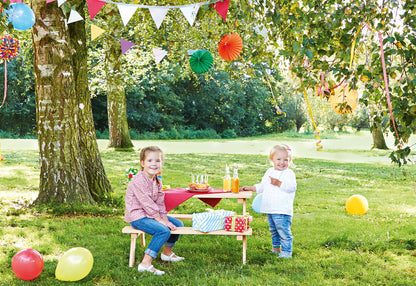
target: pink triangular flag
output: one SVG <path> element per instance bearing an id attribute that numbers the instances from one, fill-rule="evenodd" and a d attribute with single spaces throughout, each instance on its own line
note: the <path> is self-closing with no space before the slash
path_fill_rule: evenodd
<path id="1" fill-rule="evenodd" d="M 123 55 L 132 47 L 136 44 L 134 43 L 120 38 L 120 40 L 122 55 Z"/>
<path id="2" fill-rule="evenodd" d="M 91 21 L 96 15 L 103 7 L 103 6 L 107 3 L 99 0 L 87 0 L 88 8 L 90 16 Z"/>
<path id="3" fill-rule="evenodd" d="M 151 7 L 153 8 L 149 8 L 149 10 L 154 21 L 158 29 L 159 29 L 161 24 L 166 16 L 167 12 L 168 12 L 169 8 L 155 8 Z"/>
<path id="4" fill-rule="evenodd" d="M 56 1 L 57 0 L 47 0 L 46 3 L 48 3 Z"/>
<path id="5" fill-rule="evenodd" d="M 224 0 L 223 2 L 219 1 L 212 5 L 214 8 L 221 16 L 224 20 L 225 21 L 226 21 L 227 11 L 228 13 L 229 4 L 230 0 Z"/>
<path id="6" fill-rule="evenodd" d="M 192 6 L 179 7 L 185 17 L 188 21 L 191 26 L 193 26 L 193 24 L 197 15 L 200 5 L 198 4 L 196 4 Z"/>
<path id="7" fill-rule="evenodd" d="M 134 5 L 118 4 L 117 4 L 124 26 L 126 26 L 136 11 L 138 7 L 139 6 Z"/>
<path id="8" fill-rule="evenodd" d="M 166 56 L 168 52 L 164 50 L 158 49 L 153 48 L 153 51 L 155 59 L 156 64 L 157 64 Z"/>

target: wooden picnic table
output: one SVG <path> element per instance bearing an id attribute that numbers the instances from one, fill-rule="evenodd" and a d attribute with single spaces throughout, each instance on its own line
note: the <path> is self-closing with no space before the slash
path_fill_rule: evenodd
<path id="1" fill-rule="evenodd" d="M 252 228 L 250 228 L 244 232 L 233 232 L 224 230 L 220 230 L 208 232 L 202 232 L 194 230 L 192 227 L 178 227 L 177 229 L 171 232 L 172 234 L 211 235 L 232 235 L 236 236 L 237 240 L 241 240 L 243 244 L 242 247 L 242 260 L 243 264 L 246 264 L 247 236 L 252 235 Z M 241 192 L 237 193 L 227 192 L 217 189 L 212 192 L 204 193 L 195 193 L 186 200 L 192 197 L 198 198 L 202 200 L 206 200 L 215 199 L 237 199 L 238 203 L 243 204 L 243 215 L 247 215 L 247 199 L 252 198 L 252 192 Z M 130 268 L 134 266 L 136 241 L 140 235 L 141 246 L 145 246 L 145 232 L 135 229 L 130 226 L 125 226 L 122 230 L 123 233 L 131 233 L 131 239 L 129 263 Z M 183 193 L 184 189 L 169 189 L 165 191 L 165 200 L 168 204 L 171 198 L 174 198 L 175 194 Z M 192 214 L 168 214 L 171 216 L 183 220 L 192 220 Z M 216 201 L 219 203 L 219 200 Z"/>

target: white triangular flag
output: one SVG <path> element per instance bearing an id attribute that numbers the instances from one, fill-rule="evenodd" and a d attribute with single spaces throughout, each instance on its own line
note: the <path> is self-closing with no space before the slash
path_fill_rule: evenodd
<path id="1" fill-rule="evenodd" d="M 58 5 L 57 3 L 58 7 L 59 7 L 68 0 L 58 0 Z"/>
<path id="2" fill-rule="evenodd" d="M 124 26 L 126 26 L 136 11 L 138 7 L 139 6 L 133 5 L 117 4 Z"/>
<path id="3" fill-rule="evenodd" d="M 68 24 L 83 20 L 84 20 L 80 14 L 76 11 L 75 10 L 71 10 L 68 20 Z"/>
<path id="4" fill-rule="evenodd" d="M 267 33 L 268 33 L 267 29 L 265 29 L 267 28 L 261 25 L 259 25 L 254 28 L 254 29 L 256 33 L 262 36 L 267 39 L 268 37 Z"/>
<path id="5" fill-rule="evenodd" d="M 149 10 L 154 21 L 158 29 L 159 29 L 161 24 L 166 16 L 167 12 L 168 12 L 169 8 L 149 8 Z"/>
<path id="6" fill-rule="evenodd" d="M 155 59 L 156 64 L 157 64 L 166 56 L 168 52 L 164 50 L 158 49 L 153 48 L 153 51 Z"/>
<path id="7" fill-rule="evenodd" d="M 180 7 L 180 9 L 185 17 L 188 21 L 191 26 L 193 26 L 193 24 L 197 15 L 200 5 L 198 4 L 193 5 L 195 6 L 190 6 Z"/>

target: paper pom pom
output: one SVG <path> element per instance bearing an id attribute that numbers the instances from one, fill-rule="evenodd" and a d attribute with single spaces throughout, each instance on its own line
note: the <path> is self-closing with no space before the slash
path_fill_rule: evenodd
<path id="1" fill-rule="evenodd" d="M 219 54 L 224 60 L 229 61 L 235 60 L 239 55 L 241 52 L 243 47 L 243 43 L 241 38 L 238 34 L 234 33 L 230 33 L 232 34 L 228 34 L 224 35 L 220 42 L 218 46 L 218 50 Z"/>
<path id="2" fill-rule="evenodd" d="M 7 60 L 5 61 L 13 59 L 18 53 L 19 53 L 20 49 L 19 41 L 7 35 L 1 35 L 0 38 L 0 59 Z"/>
<path id="3" fill-rule="evenodd" d="M 190 61 L 190 65 L 193 71 L 198 74 L 207 72 L 212 66 L 213 62 L 213 58 L 210 52 L 206 50 L 199 50 L 195 52 L 191 55 Z"/>

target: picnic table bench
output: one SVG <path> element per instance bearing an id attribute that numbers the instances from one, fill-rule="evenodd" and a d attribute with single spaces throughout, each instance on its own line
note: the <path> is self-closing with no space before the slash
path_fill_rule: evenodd
<path id="1" fill-rule="evenodd" d="M 252 235 L 252 228 L 250 228 L 244 232 L 234 232 L 223 230 L 219 230 L 208 232 L 202 232 L 194 230 L 192 227 L 178 227 L 173 231 L 171 231 L 172 234 L 191 235 L 221 235 L 236 236 L 237 240 L 242 241 L 242 260 L 243 264 L 246 264 L 247 236 Z M 140 230 L 136 229 L 129 225 L 130 226 L 126 226 L 122 229 L 122 233 L 127 233 L 131 235 L 130 249 L 129 262 L 129 267 L 133 267 L 135 262 L 135 254 L 137 239 L 140 235 L 140 242 L 142 246 L 145 246 L 145 232 Z M 252 192 L 245 192 L 235 193 L 223 192 L 225 193 L 205 194 L 200 194 L 194 195 L 194 197 L 201 198 L 237 198 L 239 203 L 243 203 L 243 215 L 247 214 L 246 213 L 246 200 L 252 197 Z M 181 220 L 192 220 L 192 214 L 170 214 L 168 215 Z"/>

